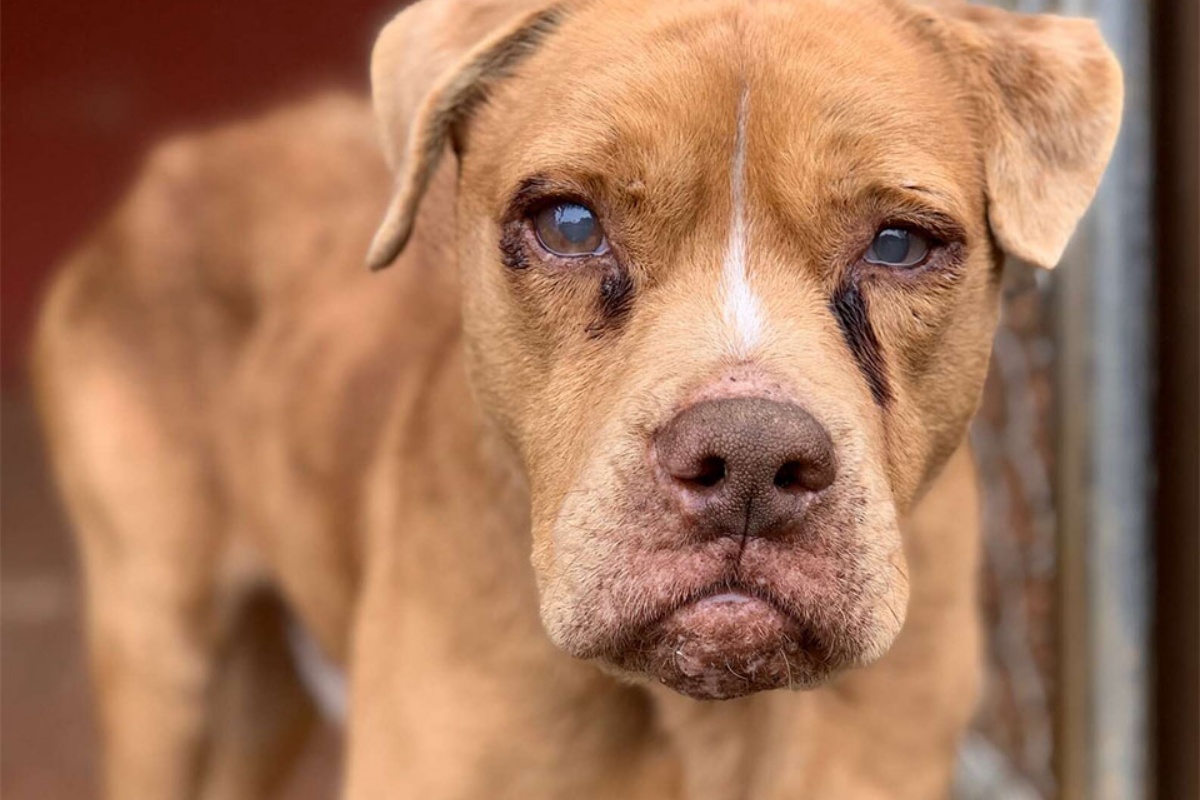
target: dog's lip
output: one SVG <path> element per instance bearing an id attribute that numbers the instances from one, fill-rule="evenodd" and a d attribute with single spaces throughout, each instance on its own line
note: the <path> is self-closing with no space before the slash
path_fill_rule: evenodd
<path id="1" fill-rule="evenodd" d="M 736 591 L 727 591 L 701 598 L 695 602 L 699 603 L 718 604 L 742 604 L 754 602 L 758 599 L 744 592 Z"/>
<path id="2" fill-rule="evenodd" d="M 679 613 L 685 615 L 703 601 L 702 607 L 720 615 L 752 611 L 751 601 L 763 604 L 762 612 L 773 611 L 788 621 L 796 636 L 818 644 L 827 640 L 822 631 L 830 615 L 812 604 L 831 592 L 820 588 L 826 577 L 798 562 L 784 571 L 765 551 L 750 559 L 755 542 L 741 543 L 730 538 L 710 541 L 699 548 L 659 562 L 640 580 L 628 580 L 604 593 L 605 605 L 598 615 L 590 618 L 591 624 L 575 628 L 569 638 L 564 638 L 565 646 L 575 657 L 619 664 L 658 640 Z"/>
<path id="3" fill-rule="evenodd" d="M 769 606 L 789 617 L 796 616 L 786 604 L 782 602 L 771 592 L 762 587 L 752 588 L 735 581 L 723 581 L 717 584 L 709 585 L 678 603 L 672 605 L 658 618 L 660 622 L 673 614 L 690 607 L 739 607 L 757 603 Z"/>
<path id="4" fill-rule="evenodd" d="M 764 583 L 752 584 L 745 582 L 737 575 L 708 584 L 694 592 L 668 610 L 668 614 L 686 606 L 703 602 L 707 604 L 741 604 L 758 601 L 775 607 L 785 613 L 792 615 L 787 605 Z"/>
<path id="5" fill-rule="evenodd" d="M 653 610 L 640 619 L 628 620 L 618 641 L 611 642 L 607 650 L 619 652 L 629 646 L 630 642 L 642 639 L 648 634 L 661 626 L 674 615 L 688 608 L 700 606 L 718 606 L 739 607 L 754 603 L 760 603 L 767 606 L 797 623 L 801 622 L 801 618 L 788 603 L 784 602 L 764 585 L 752 585 L 743 581 L 739 576 L 732 575 L 708 583 Z"/>
<path id="6" fill-rule="evenodd" d="M 724 699 L 768 689 L 814 685 L 828 675 L 830 661 L 824 635 L 785 602 L 774 597 L 768 586 L 749 585 L 736 580 L 724 580 L 709 584 L 659 608 L 652 618 L 628 622 L 615 647 L 599 655 L 601 661 L 630 674 L 650 677 L 683 694 L 700 699 Z"/>

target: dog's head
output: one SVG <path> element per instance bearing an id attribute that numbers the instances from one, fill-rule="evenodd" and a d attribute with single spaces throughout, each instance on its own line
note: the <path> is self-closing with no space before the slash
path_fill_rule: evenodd
<path id="1" fill-rule="evenodd" d="M 947 0 L 581 1 L 516 10 L 497 4 L 427 0 L 397 17 L 380 37 L 373 68 L 375 98 L 398 189 L 370 256 L 376 267 L 392 261 L 407 240 L 420 197 L 446 145 L 458 155 L 457 243 L 470 371 L 481 405 L 518 451 L 531 487 L 533 552 L 545 628 L 561 648 L 627 674 L 653 677 L 692 697 L 721 698 L 785 686 L 813 686 L 841 668 L 868 663 L 886 652 L 904 621 L 909 587 L 899 520 L 959 442 L 977 405 L 998 310 L 998 279 L 1004 252 L 1050 268 L 1089 202 L 1114 142 L 1121 105 L 1120 71 L 1091 23 L 1016 15 Z"/>

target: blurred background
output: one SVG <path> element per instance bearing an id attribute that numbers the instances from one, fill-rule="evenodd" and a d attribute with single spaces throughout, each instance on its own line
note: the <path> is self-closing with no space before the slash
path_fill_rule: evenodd
<path id="1" fill-rule="evenodd" d="M 984 405 L 971 434 L 986 491 L 984 609 L 990 633 L 988 681 L 975 728 L 963 752 L 963 798 L 1087 798 L 1183 800 L 1200 797 L 1200 665 L 1200 543 L 1197 357 L 1200 298 L 1197 276 L 1200 222 L 1197 124 L 1199 25 L 1195 0 L 993 0 L 998 6 L 1095 16 L 1126 68 L 1128 106 L 1121 141 L 1094 208 L 1059 270 L 1045 274 L 1015 263 L 1007 269 L 1006 304 Z M 46 469 L 28 399 L 25 355 L 36 304 L 54 265 L 84 236 L 127 187 L 148 145 L 174 132 L 220 124 L 332 84 L 364 91 L 372 36 L 399 5 L 385 0 L 175 0 L 95 0 L 77 5 L 4 0 L 2 38 L 3 237 L 0 244 L 0 378 L 2 410 L 0 481 L 0 795 L 9 800 L 93 798 L 97 757 L 81 643 L 74 554 Z M 287 797 L 333 798 L 338 758 L 337 733 L 326 729 L 316 737 Z"/>

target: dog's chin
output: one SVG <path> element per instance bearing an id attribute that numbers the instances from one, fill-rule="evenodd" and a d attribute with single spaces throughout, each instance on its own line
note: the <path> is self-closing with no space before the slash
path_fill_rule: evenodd
<path id="1" fill-rule="evenodd" d="M 767 599 L 735 591 L 711 595 L 683 604 L 642 630 L 619 652 L 606 659 L 621 671 L 645 676 L 691 698 L 707 700 L 730 699 L 767 690 L 813 688 L 832 676 L 842 659 L 833 656 L 819 636 L 811 629 Z"/>

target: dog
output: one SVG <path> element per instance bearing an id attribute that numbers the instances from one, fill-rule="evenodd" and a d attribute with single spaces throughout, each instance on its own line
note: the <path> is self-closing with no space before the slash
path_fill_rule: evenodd
<path id="1" fill-rule="evenodd" d="M 168 141 L 151 154 L 129 196 L 61 271 L 41 314 L 34 358 L 39 407 L 83 559 L 89 637 L 109 799 L 261 798 L 277 784 L 316 714 L 292 657 L 293 619 L 327 665 L 347 675 L 345 798 L 934 798 L 946 795 L 957 743 L 972 714 L 982 669 L 976 597 L 978 499 L 964 433 L 981 397 L 1005 256 L 1052 268 L 1091 198 L 1113 147 L 1123 101 L 1120 69 L 1092 23 L 933 0 L 511 0 L 422 0 L 384 28 L 371 57 L 372 102 L 333 92 L 248 122 Z"/>

